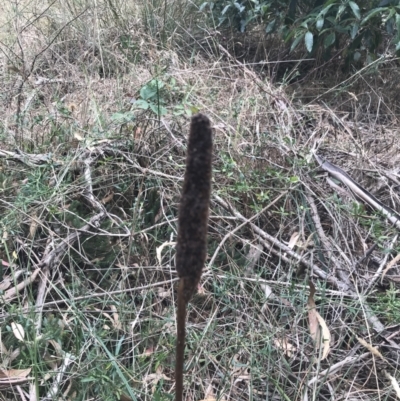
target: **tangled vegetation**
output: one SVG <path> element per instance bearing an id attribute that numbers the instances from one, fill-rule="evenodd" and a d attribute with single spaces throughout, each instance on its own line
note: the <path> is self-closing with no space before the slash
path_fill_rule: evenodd
<path id="1" fill-rule="evenodd" d="M 198 291 L 188 309 L 184 387 L 187 400 L 395 400 L 399 395 L 399 277 L 400 150 L 398 114 L 398 62 L 389 36 L 383 38 L 376 58 L 360 57 L 359 64 L 343 70 L 335 61 L 323 62 L 319 53 L 306 56 L 300 46 L 291 53 L 276 35 L 249 25 L 244 33 L 222 25 L 209 6 L 185 1 L 132 1 L 106 0 L 73 2 L 56 0 L 46 3 L 25 0 L 21 2 L 5 1 L 0 16 L 1 81 L 0 114 L 0 400 L 172 400 L 175 392 L 174 375 L 176 332 L 175 310 L 178 278 L 175 268 L 178 205 L 182 186 L 190 116 L 200 111 L 211 118 L 214 134 L 213 175 L 208 238 L 208 255 Z M 331 2 L 321 32 L 310 22 L 314 45 L 334 31 L 328 17 L 340 6 Z M 357 21 L 356 2 L 346 2 L 342 16 Z M 359 7 L 361 21 L 375 5 L 368 2 Z M 301 28 L 293 25 L 293 40 Z M 392 3 L 379 7 L 398 10 Z"/>

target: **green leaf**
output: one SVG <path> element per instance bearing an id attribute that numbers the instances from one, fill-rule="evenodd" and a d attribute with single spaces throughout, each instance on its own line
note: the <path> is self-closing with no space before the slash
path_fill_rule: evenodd
<path id="1" fill-rule="evenodd" d="M 263 4 L 260 6 L 260 10 L 261 16 L 263 16 L 268 12 L 270 5 L 268 4 Z"/>
<path id="2" fill-rule="evenodd" d="M 295 49 L 303 38 L 303 35 L 301 35 L 297 37 L 293 42 L 291 46 L 290 51 L 291 52 Z"/>
<path id="3" fill-rule="evenodd" d="M 245 6 L 237 2 L 235 2 L 234 5 L 237 9 L 239 12 L 239 13 L 243 12 L 246 8 Z"/>
<path id="4" fill-rule="evenodd" d="M 226 6 L 225 6 L 221 13 L 221 15 L 223 15 L 227 12 L 231 5 L 230 4 Z"/>
<path id="5" fill-rule="evenodd" d="M 400 34 L 400 14 L 396 14 L 395 18 L 397 29 L 397 35 L 399 38 Z"/>
<path id="6" fill-rule="evenodd" d="M 349 1 L 349 4 L 353 12 L 353 13 L 357 19 L 361 19 L 360 10 L 359 6 L 353 1 Z"/>
<path id="7" fill-rule="evenodd" d="M 305 44 L 308 51 L 309 52 L 311 52 L 313 47 L 313 35 L 309 30 L 305 35 Z"/>
<path id="8" fill-rule="evenodd" d="M 332 32 L 324 38 L 324 47 L 327 48 L 329 47 L 335 42 L 336 38 L 335 32 Z"/>
<path id="9" fill-rule="evenodd" d="M 269 23 L 266 28 L 266 33 L 268 33 L 272 32 L 275 26 L 276 21 L 275 19 L 270 22 Z"/>
<path id="10" fill-rule="evenodd" d="M 351 39 L 354 39 L 356 36 L 358 32 L 359 27 L 358 23 L 354 23 L 351 28 L 350 31 L 350 35 Z"/>
<path id="11" fill-rule="evenodd" d="M 379 13 L 382 13 L 385 9 L 386 11 L 386 7 L 378 7 L 378 8 L 371 10 L 363 20 L 362 19 L 361 25 L 363 25 L 376 15 Z"/>
<path id="12" fill-rule="evenodd" d="M 206 7 L 209 3 L 210 2 L 203 2 L 199 8 L 199 11 L 202 12 Z"/>
<path id="13" fill-rule="evenodd" d="M 322 28 L 324 24 L 324 18 L 319 18 L 316 23 L 316 27 L 319 32 Z"/>
<path id="14" fill-rule="evenodd" d="M 150 103 L 149 105 L 151 110 L 158 116 L 162 116 L 167 114 L 167 110 L 166 108 L 162 106 L 158 107 L 158 105 L 153 103 Z"/>
<path id="15" fill-rule="evenodd" d="M 128 112 L 123 113 L 119 112 L 115 113 L 111 116 L 111 120 L 114 122 L 121 124 L 127 123 L 132 121 L 136 118 L 135 117 L 133 110 Z"/>
<path id="16" fill-rule="evenodd" d="M 394 8 L 391 8 L 388 15 L 386 17 L 383 21 L 385 23 L 394 16 L 396 12 Z"/>
<path id="17" fill-rule="evenodd" d="M 146 85 L 142 87 L 140 91 L 140 95 L 142 99 L 147 100 L 151 99 L 155 96 L 157 95 L 157 90 L 156 86 L 155 88 L 149 85 Z"/>
<path id="18" fill-rule="evenodd" d="M 325 16 L 326 14 L 333 5 L 334 4 L 329 4 L 328 6 L 323 9 L 320 13 L 320 16 Z"/>
<path id="19" fill-rule="evenodd" d="M 396 51 L 396 52 L 400 50 L 400 40 L 396 45 L 396 49 L 395 47 Z"/>
<path id="20" fill-rule="evenodd" d="M 140 99 L 138 100 L 133 104 L 136 106 L 136 107 L 141 109 L 146 110 L 149 108 L 149 104 L 146 100 Z"/>
<path id="21" fill-rule="evenodd" d="M 339 19 L 341 15 L 345 10 L 346 9 L 346 5 L 341 5 L 338 10 L 336 17 L 336 19 Z"/>

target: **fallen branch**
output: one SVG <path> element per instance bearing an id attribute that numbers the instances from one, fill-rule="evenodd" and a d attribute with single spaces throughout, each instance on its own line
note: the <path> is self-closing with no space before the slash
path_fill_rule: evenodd
<path id="1" fill-rule="evenodd" d="M 355 181 L 343 170 L 340 168 L 327 161 L 323 161 L 318 155 L 314 154 L 314 156 L 317 161 L 322 169 L 323 169 L 347 186 L 356 196 L 368 204 L 373 208 L 384 214 L 391 223 L 399 229 L 400 229 L 400 215 L 393 210 L 389 207 L 385 205 L 374 196 Z"/>

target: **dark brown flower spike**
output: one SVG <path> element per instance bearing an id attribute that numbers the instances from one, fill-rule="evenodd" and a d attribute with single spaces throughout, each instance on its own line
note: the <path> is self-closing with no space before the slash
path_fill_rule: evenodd
<path id="1" fill-rule="evenodd" d="M 176 386 L 175 401 L 183 401 L 183 372 L 185 341 L 186 306 L 196 292 L 201 276 L 207 253 L 207 242 L 208 220 L 211 186 L 212 136 L 212 131 L 209 119 L 200 113 L 192 117 L 189 138 L 183 188 L 178 220 L 178 236 L 176 250 L 176 269 L 180 278 L 178 291 L 176 365 L 175 374 Z"/>

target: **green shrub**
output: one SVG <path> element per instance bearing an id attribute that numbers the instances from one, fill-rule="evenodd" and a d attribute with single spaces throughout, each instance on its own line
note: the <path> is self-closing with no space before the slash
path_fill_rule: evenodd
<path id="1" fill-rule="evenodd" d="M 286 44 L 290 44 L 290 51 L 294 50 L 299 44 L 303 44 L 308 53 L 313 54 L 321 48 L 326 59 L 331 56 L 332 49 L 341 50 L 341 54 L 348 62 L 365 60 L 368 64 L 376 58 L 384 41 L 390 41 L 397 53 L 400 49 L 400 2 L 390 0 L 358 2 L 352 1 L 317 0 L 313 1 L 303 0 L 216 0 L 202 3 L 201 9 L 210 8 L 218 19 L 220 26 L 227 25 L 235 28 L 242 32 L 251 27 L 258 26 L 264 26 L 266 34 L 278 34 Z"/>

